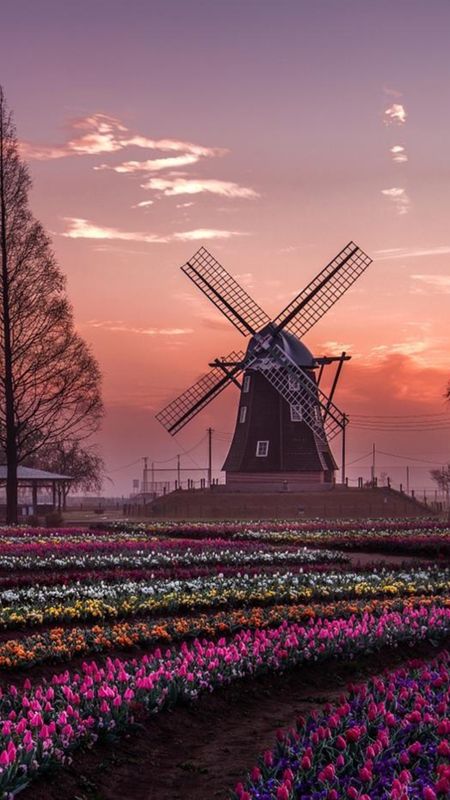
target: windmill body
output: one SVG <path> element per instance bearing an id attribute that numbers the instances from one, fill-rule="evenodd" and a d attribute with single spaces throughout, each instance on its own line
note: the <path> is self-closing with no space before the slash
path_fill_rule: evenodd
<path id="1" fill-rule="evenodd" d="M 314 357 L 302 340 L 304 336 L 364 271 L 372 260 L 351 241 L 273 321 L 264 312 L 205 248 L 201 248 L 181 269 L 244 336 L 252 336 L 246 351 L 232 352 L 225 358 L 216 359 L 210 364 L 211 370 L 159 413 L 156 417 L 173 436 L 224 389 L 233 382 L 241 391 L 235 430 L 231 446 L 223 468 L 226 474 L 226 486 L 233 491 L 261 491 L 315 489 L 332 488 L 336 466 L 328 441 L 345 429 L 348 419 L 332 401 L 344 362 L 350 358 L 346 355 Z M 323 370 L 333 364 L 336 369 L 330 392 L 327 396 L 320 387 Z"/>
<path id="2" fill-rule="evenodd" d="M 302 404 L 290 404 L 264 376 L 264 363 L 260 364 L 257 359 L 255 364 L 244 372 L 234 434 L 230 449 L 223 467 L 226 475 L 226 485 L 234 491 L 287 491 L 329 488 L 333 485 L 337 465 L 332 455 L 328 442 L 318 437 L 304 420 Z M 276 342 L 309 380 L 315 382 L 314 357 L 308 349 L 295 335 L 282 331 L 276 335 Z M 246 356 L 250 360 L 259 345 L 257 334 L 250 342 Z M 317 398 L 312 396 L 313 413 L 318 413 L 320 407 Z M 291 382 L 291 388 L 295 389 L 298 375 Z M 274 360 L 275 369 L 285 370 Z"/>

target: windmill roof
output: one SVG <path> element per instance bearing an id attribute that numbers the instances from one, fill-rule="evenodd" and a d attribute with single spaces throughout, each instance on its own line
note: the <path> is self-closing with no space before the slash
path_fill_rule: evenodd
<path id="1" fill-rule="evenodd" d="M 63 480 L 72 480 L 71 476 L 45 471 L 44 470 L 19 466 L 17 469 L 17 474 L 18 480 L 38 481 Z M 7 480 L 8 469 L 7 465 L 0 465 L 0 480 Z"/>

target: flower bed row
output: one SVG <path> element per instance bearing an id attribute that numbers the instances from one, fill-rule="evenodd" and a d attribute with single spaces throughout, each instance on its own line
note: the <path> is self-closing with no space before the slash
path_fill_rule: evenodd
<path id="1" fill-rule="evenodd" d="M 407 532 L 425 532 L 429 533 L 443 531 L 450 533 L 449 523 L 431 518 L 427 519 L 422 517 L 407 519 L 390 518 L 362 519 L 339 519 L 326 522 L 322 519 L 302 521 L 297 520 L 247 521 L 205 522 L 201 521 L 193 522 L 141 523 L 134 521 L 124 521 L 113 523 L 99 523 L 95 526 L 98 530 L 109 531 L 118 530 L 122 531 L 127 530 L 134 533 L 147 532 L 156 535 L 163 535 L 199 538 L 229 537 L 234 535 L 238 535 L 245 531 L 278 532 L 288 531 L 295 532 L 313 532 L 324 533 L 328 532 L 361 533 L 383 531 L 393 533 L 398 531 Z"/>
<path id="2" fill-rule="evenodd" d="M 426 610 L 426 617 L 416 609 L 409 609 L 403 615 L 393 611 L 372 619 L 352 619 L 324 623 L 316 628 L 287 623 L 266 631 L 241 631 L 229 641 L 194 641 L 190 647 L 183 643 L 179 649 L 169 649 L 164 655 L 160 652 L 134 660 L 108 659 L 104 667 L 94 663 L 84 664 L 81 672 L 56 674 L 51 679 L 33 687 L 27 679 L 22 690 L 12 686 L 2 692 L 0 699 L 0 718 L 4 721 L 0 730 L 0 791 L 6 796 L 23 788 L 36 773 L 55 763 L 64 763 L 67 753 L 82 742 L 95 742 L 99 735 L 121 731 L 129 725 L 136 713 L 154 713 L 163 707 L 172 705 L 179 699 L 194 700 L 203 692 L 231 682 L 238 678 L 271 670 L 279 671 L 303 662 L 339 656 L 350 657 L 358 653 L 402 642 L 412 643 L 428 638 L 442 638 L 450 633 L 450 609 L 432 607 Z"/>
<path id="3" fill-rule="evenodd" d="M 0 526 L 0 541 L 4 539 L 63 539 L 78 538 L 83 541 L 90 537 L 94 539 L 129 536 L 146 538 L 150 535 L 161 536 L 177 536 L 199 538 L 229 537 L 246 531 L 275 532 L 295 532 L 302 533 L 309 532 L 326 533 L 341 532 L 348 533 L 403 532 L 430 533 L 442 531 L 450 533 L 449 522 L 423 518 L 400 519 L 396 518 L 378 518 L 374 519 L 338 519 L 328 523 L 321 519 L 304 521 L 292 520 L 218 522 L 163 522 L 141 523 L 134 521 L 128 521 L 97 523 L 89 528 L 46 528 L 19 526 Z"/>
<path id="4" fill-rule="evenodd" d="M 237 564 L 232 566 L 214 565 L 183 567 L 175 566 L 167 568 L 152 569 L 140 568 L 125 569 L 119 567 L 94 570 L 70 569 L 57 571 L 38 570 L 12 571 L 0 576 L 0 594 L 3 590 L 43 584 L 47 586 L 66 585 L 75 582 L 115 582 L 131 580 L 138 581 L 153 579 L 158 580 L 168 579 L 179 580 L 188 580 L 220 573 L 226 576 L 234 576 L 242 573 L 242 565 Z M 348 562 L 338 563 L 332 563 L 332 571 L 353 571 L 357 568 L 359 573 L 370 572 L 380 567 L 379 562 L 374 561 L 355 567 Z M 331 566 L 326 563 L 313 563 L 308 565 L 308 571 L 319 572 L 328 572 Z M 245 574 L 259 574 L 262 570 L 261 565 L 247 566 L 245 568 Z M 408 568 L 408 563 L 389 564 L 391 570 L 401 572 Z M 280 571 L 278 565 L 264 564 L 264 572 L 268 574 Z M 301 564 L 288 566 L 292 572 L 304 570 Z M 420 563 L 422 567 L 431 566 L 431 563 L 421 559 Z"/>
<path id="5" fill-rule="evenodd" d="M 234 565 L 279 565 L 347 562 L 347 556 L 337 551 L 300 548 L 281 549 L 254 547 L 216 547 L 167 549 L 143 548 L 139 542 L 137 548 L 122 549 L 122 545 L 114 544 L 114 552 L 106 553 L 79 552 L 75 553 L 65 552 L 63 548 L 52 548 L 41 555 L 38 549 L 33 553 L 0 554 L 0 570 L 13 570 L 98 569 L 119 567 L 131 569 L 140 567 L 150 569 L 166 567 L 209 565 L 223 566 Z"/>
<path id="6" fill-rule="evenodd" d="M 362 685 L 350 687 L 349 695 L 323 712 L 310 714 L 306 719 L 300 719 L 295 728 L 280 737 L 273 751 L 266 751 L 245 785 L 239 784 L 233 794 L 234 800 L 290 800 L 294 798 L 337 800 L 348 798 L 352 800 L 407 800 L 411 798 L 434 800 L 450 796 L 450 719 L 447 714 L 450 703 L 450 656 L 448 652 L 429 662 L 413 662 L 409 665 L 373 679 Z"/>
<path id="7" fill-rule="evenodd" d="M 314 624 L 321 619 L 346 619 L 350 617 L 381 616 L 390 610 L 404 614 L 406 609 L 428 609 L 432 606 L 436 608 L 450 608 L 450 597 L 419 597 L 400 599 L 373 599 L 369 601 L 355 600 L 324 604 L 260 607 L 184 617 L 165 618 L 113 623 L 99 623 L 91 627 L 53 628 L 44 632 L 0 642 L 0 669 L 15 669 L 50 662 L 68 661 L 75 656 L 107 652 L 139 646 L 146 648 L 164 643 L 168 644 L 201 636 L 215 637 L 234 634 L 241 629 L 264 629 L 280 625 L 284 621 Z"/>
<path id="8" fill-rule="evenodd" d="M 305 533 L 288 531 L 271 532 L 267 531 L 245 531 L 239 534 L 234 534 L 233 539 L 237 541 L 243 540 L 274 545 L 294 545 L 308 547 L 331 547 L 343 550 L 361 550 L 367 552 L 380 552 L 410 555 L 450 555 L 450 530 L 437 531 L 431 530 L 427 531 L 386 531 L 344 532 L 330 531 Z"/>
<path id="9" fill-rule="evenodd" d="M 97 619 L 144 614 L 174 613 L 180 610 L 192 610 L 260 604 L 307 602 L 313 600 L 333 600 L 357 597 L 396 596 L 444 594 L 450 590 L 450 568 L 431 567 L 406 571 L 384 569 L 367 573 L 349 572 L 303 573 L 245 574 L 229 577 L 220 574 L 192 580 L 131 581 L 86 583 L 73 583 L 66 586 L 36 586 L 0 591 L 0 628 L 7 628 L 86 619 Z"/>

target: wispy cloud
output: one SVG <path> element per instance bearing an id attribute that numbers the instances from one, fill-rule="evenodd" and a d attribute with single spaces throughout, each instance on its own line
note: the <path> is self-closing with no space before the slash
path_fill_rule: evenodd
<path id="1" fill-rule="evenodd" d="M 247 233 L 240 231 L 222 230 L 203 228 L 172 234 L 168 240 L 187 241 L 214 239 L 228 239 L 232 237 L 249 235 Z"/>
<path id="2" fill-rule="evenodd" d="M 406 122 L 407 114 L 406 110 L 403 104 L 399 103 L 394 103 L 385 109 L 384 116 L 385 124 L 393 124 L 402 125 Z"/>
<path id="3" fill-rule="evenodd" d="M 116 228 L 100 226 L 82 218 L 65 217 L 64 219 L 67 224 L 67 230 L 61 234 L 64 238 L 99 240 L 116 240 L 140 242 L 152 244 L 157 243 L 167 243 L 175 241 L 188 241 L 212 239 L 224 239 L 247 234 L 237 231 L 203 228 L 163 235 L 136 231 L 123 231 Z"/>
<path id="4" fill-rule="evenodd" d="M 115 228 L 99 226 L 82 218 L 65 217 L 64 219 L 68 227 L 66 231 L 60 235 L 64 237 L 74 239 L 98 239 L 132 241 L 150 243 L 165 243 L 169 241 L 168 237 L 160 236 L 155 234 L 140 232 L 128 232 L 119 230 Z"/>
<path id="5" fill-rule="evenodd" d="M 119 332 L 143 335 L 148 336 L 183 336 L 193 333 L 193 329 L 185 328 L 145 328 L 130 326 L 121 320 L 97 320 L 93 319 L 83 323 L 85 327 L 95 328 L 115 332 Z"/>
<path id="6" fill-rule="evenodd" d="M 399 215 L 404 215 L 408 213 L 410 209 L 411 201 L 404 188 L 396 187 L 392 187 L 392 188 L 380 190 L 382 194 L 390 199 Z"/>
<path id="7" fill-rule="evenodd" d="M 222 155 L 227 152 L 224 148 L 208 147 L 176 139 L 154 139 L 138 134 L 133 134 L 118 118 L 100 113 L 96 113 L 69 122 L 69 137 L 63 145 L 38 145 L 28 142 L 22 142 L 21 146 L 27 158 L 42 160 L 48 160 L 77 155 L 95 155 L 116 152 L 132 146 L 152 151 L 169 152 L 181 152 L 184 159 L 188 153 L 191 157 L 190 164 L 202 158 Z M 125 162 L 131 164 L 140 162 Z"/>
<path id="8" fill-rule="evenodd" d="M 411 275 L 412 279 L 441 293 L 450 294 L 450 275 L 434 274 L 415 274 Z"/>
<path id="9" fill-rule="evenodd" d="M 423 339 L 417 340 L 409 340 L 388 345 L 380 345 L 372 348 L 371 354 L 376 357 L 383 357 L 388 354 L 398 354 L 410 356 L 414 356 L 426 352 L 434 342 L 427 341 Z"/>
<path id="10" fill-rule="evenodd" d="M 344 352 L 348 353 L 354 350 L 354 345 L 350 343 L 344 343 L 334 340 L 330 340 L 322 343 L 321 347 L 323 352 L 335 354 L 340 354 Z"/>
<path id="11" fill-rule="evenodd" d="M 443 255 L 450 255 L 450 245 L 445 245 L 439 246 L 425 248 L 415 247 L 405 247 L 382 249 L 375 251 L 378 260 L 386 260 L 412 258 L 429 257 Z"/>
<path id="12" fill-rule="evenodd" d="M 160 191 L 166 196 L 191 195 L 202 193 L 210 193 L 231 198 L 255 198 L 259 196 L 257 192 L 252 188 L 240 186 L 233 182 L 212 179 L 160 178 L 150 178 L 147 183 L 142 184 L 142 188 Z"/>
<path id="13" fill-rule="evenodd" d="M 133 132 L 118 118 L 100 113 L 96 113 L 70 122 L 68 139 L 61 145 L 38 145 L 28 142 L 22 142 L 21 147 L 26 158 L 41 160 L 47 160 L 85 156 L 113 155 L 131 148 L 147 151 L 144 158 L 129 158 L 118 163 L 98 163 L 93 166 L 93 170 L 110 170 L 122 175 L 139 175 L 143 181 L 142 188 L 153 191 L 161 197 L 166 196 L 193 195 L 204 193 L 230 198 L 256 198 L 260 196 L 253 188 L 242 186 L 235 182 L 216 179 L 189 178 L 180 170 L 198 165 L 202 160 L 224 156 L 229 151 L 221 147 L 209 147 L 188 141 L 177 139 L 155 139 L 142 134 Z M 157 178 L 155 174 L 170 171 L 169 177 Z"/>
<path id="14" fill-rule="evenodd" d="M 199 160 L 201 156 L 189 152 L 182 155 L 152 159 L 148 159 L 143 161 L 128 161 L 118 165 L 112 165 L 104 164 L 94 167 L 95 170 L 100 170 L 109 169 L 121 174 L 131 174 L 139 172 L 143 172 L 148 173 L 161 171 L 167 169 L 176 169 L 180 167 L 196 164 Z"/>
<path id="15" fill-rule="evenodd" d="M 406 152 L 405 147 L 401 145 L 395 145 L 390 148 L 390 153 L 392 154 L 392 158 L 395 163 L 404 163 L 408 161 L 408 156 Z"/>
<path id="16" fill-rule="evenodd" d="M 132 208 L 145 208 L 150 206 L 154 204 L 154 200 L 145 200 L 137 203 L 132 206 Z"/>

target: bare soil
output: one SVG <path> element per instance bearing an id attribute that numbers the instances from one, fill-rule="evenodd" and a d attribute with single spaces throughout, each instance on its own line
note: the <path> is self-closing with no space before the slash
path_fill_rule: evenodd
<path id="1" fill-rule="evenodd" d="M 362 680 L 389 667 L 395 667 L 411 658 L 432 656 L 449 645 L 449 641 L 437 648 L 425 643 L 413 648 L 387 649 L 347 663 L 335 661 L 305 666 L 281 675 L 272 674 L 243 681 L 204 697 L 191 706 L 179 706 L 170 712 L 164 712 L 146 721 L 121 739 L 109 744 L 99 743 L 91 750 L 75 751 L 72 766 L 44 775 L 19 797 L 23 800 L 194 800 L 226 800 L 231 790 L 255 763 L 260 753 L 273 746 L 277 729 L 290 727 L 299 715 L 337 698 L 345 689 L 349 681 Z"/>

